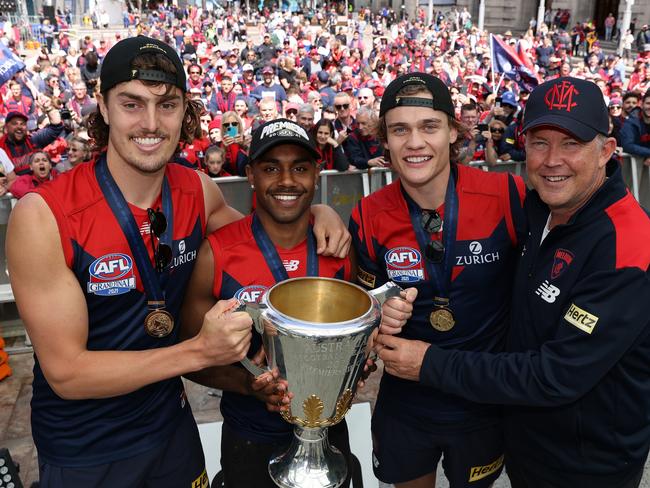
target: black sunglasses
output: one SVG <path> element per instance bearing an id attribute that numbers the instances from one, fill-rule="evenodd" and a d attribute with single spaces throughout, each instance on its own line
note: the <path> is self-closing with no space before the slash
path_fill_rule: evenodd
<path id="1" fill-rule="evenodd" d="M 225 128 L 234 127 L 238 127 L 239 123 L 236 121 L 232 122 L 226 122 L 222 123 L 223 127 Z"/>
<path id="2" fill-rule="evenodd" d="M 338 110 L 345 110 L 349 109 L 350 105 L 348 104 L 335 104 L 335 108 Z"/>
<path id="3" fill-rule="evenodd" d="M 201 72 L 197 71 L 190 71 L 190 74 L 201 74 Z"/>
<path id="4" fill-rule="evenodd" d="M 167 221 L 165 215 L 159 210 L 154 210 L 150 208 L 147 211 L 150 227 L 150 233 L 153 233 L 158 240 L 158 245 L 154 244 L 154 240 L 152 238 L 152 246 L 156 271 L 161 272 L 171 263 L 172 257 L 172 250 L 169 245 L 160 242 L 160 238 L 167 228 Z"/>
<path id="5" fill-rule="evenodd" d="M 424 231 L 429 234 L 430 237 L 441 232 L 443 224 L 443 219 L 437 211 L 433 210 L 422 210 L 421 225 Z M 429 239 L 424 252 L 427 260 L 433 263 L 441 263 L 444 257 L 445 249 L 442 240 L 433 240 Z"/>
<path id="6" fill-rule="evenodd" d="M 502 128 L 490 128 L 490 132 L 493 133 L 504 133 L 504 129 Z"/>

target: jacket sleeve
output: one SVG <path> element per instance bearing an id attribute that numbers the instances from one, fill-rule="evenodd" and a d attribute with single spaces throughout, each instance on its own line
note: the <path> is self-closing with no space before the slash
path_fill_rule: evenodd
<path id="1" fill-rule="evenodd" d="M 496 354 L 442 349 L 434 345 L 427 350 L 420 374 L 420 382 L 476 402 L 534 406 L 556 406 L 573 402 L 587 393 L 638 343 L 649 335 L 650 329 L 650 282 L 647 271 L 630 267 L 617 270 L 596 272 L 585 277 L 574 286 L 567 309 L 561 313 L 555 336 L 542 343 L 538 349 L 519 352 Z M 531 323 L 513 323 L 510 327 L 531 327 Z M 527 298 L 515 296 L 515 300 Z"/>
<path id="2" fill-rule="evenodd" d="M 64 127 L 62 123 L 56 125 L 50 124 L 34 133 L 31 137 L 31 141 L 34 146 L 39 148 L 43 148 L 48 145 L 55 141 L 63 131 Z"/>
<path id="3" fill-rule="evenodd" d="M 628 119 L 623 125 L 620 134 L 623 150 L 630 154 L 645 157 L 650 157 L 650 148 L 640 142 L 640 127 L 637 120 L 633 119 Z"/>
<path id="4" fill-rule="evenodd" d="M 512 161 L 519 161 L 523 162 L 526 158 L 525 150 L 517 148 L 516 129 L 516 124 L 512 124 L 507 127 L 503 137 L 504 142 L 501 146 L 502 152 L 498 155 L 506 154 L 510 154 Z"/>
<path id="5" fill-rule="evenodd" d="M 345 150 L 348 157 L 349 163 L 353 165 L 359 169 L 368 169 L 368 158 L 365 156 L 363 148 L 354 131 L 353 131 L 344 143 L 345 145 Z"/>
<path id="6" fill-rule="evenodd" d="M 333 167 L 338 171 L 344 171 L 348 170 L 349 166 L 349 162 L 347 157 L 344 152 L 342 146 L 337 146 L 333 151 Z"/>
<path id="7" fill-rule="evenodd" d="M 357 264 L 357 271 L 356 282 L 365 287 L 371 289 L 381 286 L 388 281 L 385 270 L 379 267 L 376 256 L 371 255 L 371 250 L 374 255 L 374 239 L 372 235 L 368 235 L 368 230 L 372 227 L 364 220 L 370 217 L 363 214 L 363 206 L 360 200 L 352 211 L 349 222 L 349 231 L 352 237 L 352 245 L 356 254 Z"/>

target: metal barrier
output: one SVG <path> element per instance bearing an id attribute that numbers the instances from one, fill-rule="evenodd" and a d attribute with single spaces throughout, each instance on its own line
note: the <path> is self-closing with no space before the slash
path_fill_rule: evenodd
<path id="1" fill-rule="evenodd" d="M 321 172 L 319 186 L 314 199 L 314 203 L 324 203 L 334 208 L 345 222 L 347 222 L 354 206 L 359 200 L 393 181 L 395 175 L 387 168 L 373 168 L 368 171 L 356 170 L 341 172 L 330 170 Z M 635 198 L 646 208 L 650 208 L 650 167 L 644 165 L 642 159 L 624 153 L 622 167 L 624 180 Z M 253 199 L 253 192 L 246 177 L 226 177 L 215 179 L 229 205 L 244 214 L 250 213 Z M 7 196 L 0 198 L 0 303 L 14 300 L 10 289 L 6 264 L 5 247 L 6 233 L 8 218 L 15 200 Z M 522 176 L 526 181 L 527 177 L 525 163 L 508 161 L 491 166 L 482 161 L 475 161 L 470 164 L 486 171 L 509 172 Z"/>

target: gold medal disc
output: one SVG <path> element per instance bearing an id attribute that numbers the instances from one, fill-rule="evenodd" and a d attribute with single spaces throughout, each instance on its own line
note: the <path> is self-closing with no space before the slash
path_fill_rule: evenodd
<path id="1" fill-rule="evenodd" d="M 452 313 L 450 309 L 445 307 L 440 307 L 432 311 L 430 315 L 430 322 L 433 327 L 434 328 L 439 331 L 444 332 L 451 330 L 455 324 L 455 320 Z"/>
<path id="2" fill-rule="evenodd" d="M 153 337 L 160 338 L 168 336 L 173 331 L 174 321 L 172 315 L 168 312 L 161 309 L 151 311 L 146 317 L 144 324 L 147 334 Z"/>

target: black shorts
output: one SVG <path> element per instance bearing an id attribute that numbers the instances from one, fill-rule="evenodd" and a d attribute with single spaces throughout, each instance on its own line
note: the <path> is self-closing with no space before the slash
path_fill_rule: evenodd
<path id="1" fill-rule="evenodd" d="M 373 469 L 376 477 L 386 483 L 401 483 L 416 479 L 436 471 L 439 460 L 442 456 L 442 466 L 451 488 L 467 487 L 476 488 L 489 487 L 499 476 L 503 468 L 504 451 L 502 425 L 498 420 L 489 421 L 473 426 L 462 424 L 442 424 L 437 427 L 423 421 L 419 428 L 414 427 L 412 418 L 406 423 L 401 415 L 389 415 L 379 402 L 375 409 L 372 419 L 373 451 Z"/>
<path id="2" fill-rule="evenodd" d="M 202 447 L 197 426 L 190 411 L 181 419 L 177 428 L 163 445 L 132 457 L 97 466 L 68 468 L 50 465 L 39 461 L 40 488 L 113 488 L 118 487 L 141 488 L 208 488 L 209 484 Z"/>
<path id="3" fill-rule="evenodd" d="M 244 438 L 225 421 L 222 428 L 221 447 L 221 463 L 225 488 L 245 488 L 249 487 L 262 488 L 278 488 L 271 478 L 268 471 L 268 465 L 271 458 L 289 447 L 292 437 L 289 437 L 287 441 L 270 443 L 254 442 Z M 351 454 L 346 421 L 342 421 L 328 429 L 328 439 L 330 444 L 338 449 L 345 457 L 348 467 L 348 475 L 341 488 L 346 488 L 350 486 L 351 472 Z"/>

